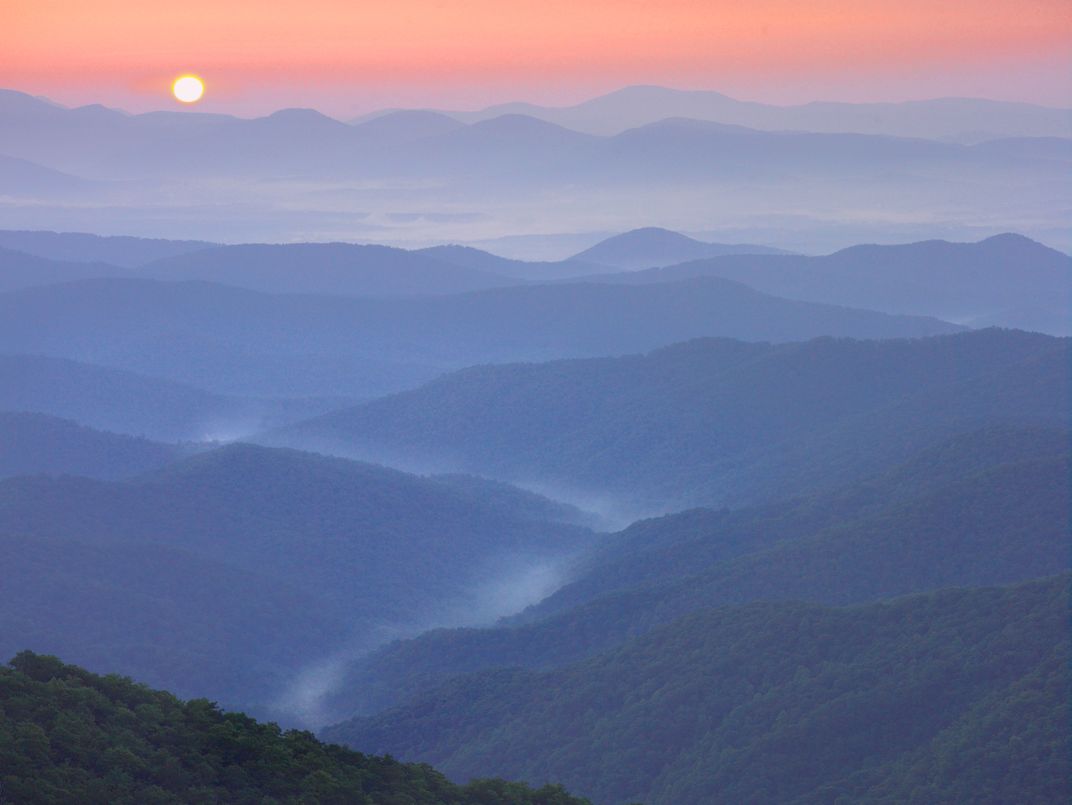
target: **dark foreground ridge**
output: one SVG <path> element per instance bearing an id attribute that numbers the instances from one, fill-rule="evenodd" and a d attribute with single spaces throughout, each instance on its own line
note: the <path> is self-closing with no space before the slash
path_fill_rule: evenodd
<path id="1" fill-rule="evenodd" d="M 427 765 L 402 763 L 390 757 L 373 757 L 318 741 L 310 732 L 281 730 L 277 725 L 260 723 L 240 713 L 225 713 L 207 699 L 184 701 L 117 676 L 98 676 L 49 656 L 22 652 L 0 671 L 0 803 L 139 803 L 341 803 L 360 805 L 583 805 L 588 801 L 575 798 L 556 785 L 536 789 L 500 780 L 482 780 L 458 787 Z"/>

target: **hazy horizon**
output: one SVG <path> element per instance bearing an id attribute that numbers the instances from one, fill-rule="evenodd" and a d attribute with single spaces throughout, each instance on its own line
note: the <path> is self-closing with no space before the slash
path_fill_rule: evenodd
<path id="1" fill-rule="evenodd" d="M 0 83 L 76 105 L 97 102 L 138 111 L 167 107 L 167 89 L 175 75 L 188 71 L 204 76 L 210 89 L 201 105 L 207 110 L 259 114 L 278 107 L 310 106 L 342 118 L 390 107 L 475 109 L 520 99 L 547 105 L 568 105 L 622 86 L 652 84 L 715 90 L 760 101 L 784 104 L 818 100 L 871 102 L 927 97 L 990 97 L 1060 106 L 1072 95 L 1072 58 L 1067 47 L 1072 21 L 1066 4 L 1052 0 L 951 3 L 825 0 L 805 14 L 790 0 L 744 8 L 724 0 L 671 0 L 654 12 L 644 3 L 591 0 L 586 3 L 472 0 L 444 5 L 428 0 L 401 0 L 389 9 L 333 0 L 219 4 L 204 0 L 148 7 L 125 0 L 102 0 L 92 5 L 11 0 L 6 10 L 9 46 L 0 67 Z"/>
<path id="2" fill-rule="evenodd" d="M 791 100 L 768 99 L 759 94 L 732 93 L 717 86 L 687 86 L 638 81 L 634 83 L 614 85 L 561 97 L 544 97 L 541 93 L 505 95 L 483 103 L 475 102 L 468 105 L 450 105 L 450 95 L 430 96 L 426 102 L 409 105 L 405 103 L 406 96 L 399 96 L 394 104 L 389 97 L 383 103 L 347 112 L 300 102 L 304 96 L 295 94 L 296 105 L 286 105 L 285 99 L 272 106 L 270 100 L 252 110 L 237 102 L 231 110 L 220 101 L 210 106 L 208 99 L 192 105 L 178 104 L 167 95 L 144 100 L 150 105 L 112 105 L 87 90 L 75 99 L 65 98 L 63 90 L 48 92 L 35 92 L 19 86 L 0 86 L 0 92 L 12 92 L 30 96 L 69 109 L 98 106 L 133 115 L 167 112 L 191 115 L 225 115 L 248 120 L 265 118 L 282 111 L 311 110 L 339 122 L 352 123 L 399 111 L 431 111 L 464 116 L 505 107 L 526 106 L 566 109 L 628 90 L 639 89 L 656 89 L 685 94 L 712 93 L 734 101 L 786 108 L 831 104 L 858 105 L 906 105 L 940 101 L 978 101 L 1029 105 L 1062 111 L 1072 111 L 1072 89 L 1045 102 L 1024 97 L 978 94 L 939 94 L 922 92 L 911 95 L 897 95 L 868 98 L 818 94 Z"/>

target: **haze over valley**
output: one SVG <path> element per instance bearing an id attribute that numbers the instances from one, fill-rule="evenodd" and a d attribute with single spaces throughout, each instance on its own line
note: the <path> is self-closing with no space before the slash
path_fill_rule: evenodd
<path id="1" fill-rule="evenodd" d="M 660 4 L 401 0 L 378 6 L 330 0 L 249 4 L 12 3 L 0 85 L 0 802 L 335 805 L 825 805 L 829 803 L 1065 803 L 1072 799 L 1070 601 L 1072 565 L 1072 88 L 1067 9 L 1056 3 L 733 3 L 681 0 Z"/>

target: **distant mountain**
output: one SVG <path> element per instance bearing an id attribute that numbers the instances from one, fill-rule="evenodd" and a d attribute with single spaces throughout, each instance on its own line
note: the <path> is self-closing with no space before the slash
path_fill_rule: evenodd
<path id="1" fill-rule="evenodd" d="M 519 280 L 550 280 L 579 277 L 606 272 L 606 267 L 574 259 L 555 261 L 527 261 L 504 258 L 476 248 L 457 245 L 441 245 L 418 250 L 422 253 L 451 264 L 493 273 L 502 276 L 507 276 Z"/>
<path id="2" fill-rule="evenodd" d="M 342 404 L 342 400 L 295 399 L 283 400 L 230 397 L 211 393 L 194 387 L 124 371 L 63 359 L 34 355 L 0 354 L 0 411 L 26 411 L 66 418 L 97 429 L 141 436 L 164 441 L 199 441 L 234 438 L 269 426 L 307 417 L 315 411 L 323 412 Z"/>
<path id="3" fill-rule="evenodd" d="M 698 336 L 721 335 L 752 340 L 787 341 L 823 335 L 874 337 L 918 336 L 955 331 L 958 327 L 932 319 L 911 318 L 779 299 L 723 279 L 704 278 L 640 288 L 601 283 L 515 286 L 462 294 L 384 299 L 266 294 L 201 282 L 166 282 L 138 279 L 94 280 L 0 294 L 0 351 L 56 355 L 158 376 L 228 394 L 279 397 L 370 397 L 413 387 L 447 370 L 480 363 L 630 353 Z"/>
<path id="4" fill-rule="evenodd" d="M 687 261 L 732 254 L 785 254 L 784 250 L 758 245 L 705 243 L 672 231 L 655 227 L 648 227 L 627 232 L 605 240 L 575 255 L 573 260 L 617 268 L 631 270 L 671 265 Z"/>
<path id="5" fill-rule="evenodd" d="M 715 223 L 735 242 L 770 243 L 807 252 L 828 251 L 851 243 L 995 234 L 995 222 L 1012 221 L 1024 233 L 1068 249 L 1061 208 L 1068 200 L 1068 151 L 1054 140 L 1068 139 L 1066 111 L 989 104 L 976 116 L 973 104 L 949 101 L 885 107 L 845 107 L 868 126 L 837 125 L 837 107 L 811 107 L 806 118 L 790 125 L 776 108 L 775 120 L 740 121 L 645 100 L 663 90 L 626 92 L 596 114 L 613 120 L 616 106 L 627 111 L 617 126 L 595 135 L 540 119 L 541 110 L 503 110 L 458 126 L 433 113 L 392 114 L 352 126 L 308 110 L 284 110 L 255 120 L 183 111 L 131 115 L 97 106 L 71 109 L 16 93 L 0 95 L 0 153 L 60 172 L 108 183 L 108 190 L 5 207 L 0 222 L 4 227 L 118 231 L 210 240 L 277 241 L 367 239 L 397 243 L 474 242 L 511 234 L 603 232 L 647 225 L 656 209 L 658 221 L 686 231 L 701 231 Z M 949 117 L 958 133 L 996 119 L 1003 145 L 987 147 L 930 139 L 947 125 L 885 125 L 881 119 L 911 120 L 918 112 L 925 119 Z"/>
<path id="6" fill-rule="evenodd" d="M 591 805 L 552 785 L 537 791 L 500 780 L 480 780 L 463 787 L 454 785 L 429 767 L 400 763 L 392 758 L 370 757 L 319 743 L 308 732 L 282 732 L 276 724 L 260 724 L 242 713 L 226 712 L 204 699 L 185 702 L 122 677 L 98 676 L 49 656 L 22 651 L 0 673 L 0 703 L 6 715 L 0 725 L 0 742 L 6 745 L 4 791 L 17 802 L 35 802 L 46 798 L 69 802 L 191 802 L 203 799 L 222 802 L 286 802 L 449 803 L 456 805 Z M 72 708 L 72 698 L 88 705 Z"/>
<path id="7" fill-rule="evenodd" d="M 630 283 L 663 282 L 701 276 L 721 276 L 785 298 L 833 303 L 884 311 L 934 316 L 953 321 L 1034 329 L 1057 335 L 1072 335 L 1072 257 L 1021 236 L 1007 233 L 974 243 L 932 241 L 892 246 L 860 245 L 824 257 L 788 256 L 733 256 L 690 262 L 661 269 L 598 277 L 599 281 L 617 281 Z"/>
<path id="8" fill-rule="evenodd" d="M 435 764 L 457 780 L 494 772 L 533 782 L 554 778 L 597 801 L 617 805 L 641 800 L 658 805 L 682 803 L 881 801 L 1064 801 L 1072 793 L 1067 745 L 1069 575 L 1010 588 L 947 591 L 841 610 L 788 602 L 707 610 L 677 621 L 584 662 L 547 673 L 507 669 L 459 678 L 400 708 L 323 731 L 324 737 L 369 752 L 386 752 Z"/>
<path id="9" fill-rule="evenodd" d="M 0 292 L 36 286 L 95 278 L 123 276 L 127 273 L 125 269 L 109 264 L 92 261 L 61 261 L 42 257 L 0 246 Z M 5 242 L 4 238 L 0 235 L 0 242 Z"/>
<path id="10" fill-rule="evenodd" d="M 469 123 L 508 114 L 524 114 L 588 133 L 607 135 L 667 118 L 682 117 L 767 130 L 802 130 L 820 132 L 847 132 L 968 141 L 978 141 L 1003 137 L 1072 137 L 1072 110 L 981 99 L 949 98 L 897 103 L 841 103 L 817 102 L 793 106 L 778 106 L 738 100 L 717 92 L 679 90 L 655 86 L 630 86 L 570 107 L 546 107 L 521 103 L 497 105 L 478 112 L 450 112 L 452 116 Z"/>
<path id="11" fill-rule="evenodd" d="M 511 279 L 488 271 L 437 259 L 433 255 L 374 245 L 304 243 L 300 244 L 255 244 L 204 249 L 157 261 L 141 269 L 139 276 L 170 280 L 203 280 L 268 292 L 366 296 L 458 293 L 513 284 Z"/>
<path id="12" fill-rule="evenodd" d="M 891 471 L 828 493 L 736 510 L 696 509 L 638 522 L 596 544 L 570 582 L 536 605 L 494 628 L 439 630 L 393 644 L 351 664 L 345 682 L 339 686 L 337 710 L 368 714 L 392 707 L 459 674 L 508 667 L 550 669 L 608 650 L 640 633 L 707 606 L 763 601 L 805 600 L 828 604 L 856 603 L 954 586 L 1020 582 L 1066 570 L 1072 533 L 1066 476 L 1070 454 L 1069 431 L 999 428 L 968 433 L 927 448 Z"/>
<path id="13" fill-rule="evenodd" d="M 360 134 L 378 141 L 388 137 L 407 141 L 416 140 L 448 133 L 463 127 L 465 124 L 446 114 L 421 110 L 393 110 L 370 118 L 364 117 L 350 122 Z"/>
<path id="14" fill-rule="evenodd" d="M 1022 139 L 1016 149 L 975 150 L 955 143 L 934 143 L 935 134 L 888 130 L 873 123 L 875 110 L 860 106 L 860 120 L 873 119 L 863 130 L 829 123 L 829 107 L 819 107 L 809 122 L 815 125 L 726 125 L 740 122 L 628 99 L 630 92 L 660 95 L 663 91 L 625 89 L 619 99 L 634 119 L 627 125 L 610 124 L 596 136 L 548 119 L 557 116 L 550 109 L 477 113 L 465 125 L 454 125 L 433 113 L 392 113 L 352 127 L 311 110 L 282 110 L 262 118 L 242 119 L 226 115 L 162 112 L 128 115 L 102 106 L 73 109 L 22 96 L 11 111 L 11 104 L 0 103 L 0 153 L 87 178 L 256 177 L 265 181 L 297 178 L 453 177 L 468 186 L 473 179 L 486 189 L 600 182 L 607 189 L 637 181 L 664 184 L 675 180 L 745 177 L 784 180 L 786 169 L 799 175 L 854 176 L 859 182 L 861 169 L 887 178 L 892 167 L 933 171 L 935 164 L 975 173 L 1010 164 L 1022 169 L 1038 157 L 1028 140 L 1039 139 L 1039 147 L 1052 157 L 1052 139 L 1072 136 L 1070 111 L 981 102 L 982 117 L 1006 118 L 995 137 Z M 957 115 L 955 103 L 939 101 L 890 108 Z M 606 104 L 596 114 L 614 116 Z"/>
<path id="15" fill-rule="evenodd" d="M 102 263 L 113 267 L 134 268 L 153 261 L 211 247 L 217 245 L 208 242 L 141 238 L 122 236 L 101 236 L 82 233 L 39 231 L 0 230 L 0 247 L 18 251 L 55 261 Z M 114 276 L 100 273 L 91 276 Z"/>
<path id="16" fill-rule="evenodd" d="M 95 190 L 103 190 L 103 183 L 90 181 L 83 178 L 44 167 L 27 160 L 0 155 L 0 187 L 3 187 L 5 196 L 30 200 L 88 194 Z"/>
<path id="17" fill-rule="evenodd" d="M 504 492 L 487 501 L 471 488 L 373 466 L 308 454 L 236 444 L 197 455 L 137 479 L 112 483 L 75 477 L 21 477 L 0 481 L 0 535 L 40 544 L 38 551 L 60 551 L 63 545 L 90 563 L 110 561 L 107 602 L 142 613 L 138 619 L 102 617 L 92 604 L 105 594 L 97 574 L 85 575 L 95 583 L 64 588 L 67 562 L 37 573 L 24 566 L 19 587 L 3 587 L 4 652 L 17 645 L 64 652 L 96 667 L 106 656 L 123 657 L 113 667 L 148 681 L 165 679 L 179 690 L 265 711 L 275 706 L 286 718 L 316 718 L 317 694 L 299 674 L 317 672 L 318 665 L 422 626 L 487 621 L 535 601 L 567 569 L 572 557 L 593 539 L 588 529 L 542 519 L 529 495 L 519 507 Z M 213 596 L 230 573 L 245 603 L 231 612 Z M 148 576 L 162 589 L 151 610 L 136 606 L 137 595 L 151 594 Z M 26 585 L 36 585 L 33 614 L 14 601 Z M 173 643 L 159 639 L 177 619 L 186 637 Z M 221 623 L 193 639 L 210 610 Z M 276 606 L 291 613 L 283 624 L 277 623 Z M 240 653 L 230 641 L 244 627 Z M 177 552 L 189 558 L 178 564 L 167 557 Z M 145 643 L 159 646 L 150 652 L 132 650 Z M 307 631 L 296 644 L 294 630 Z"/>
<path id="18" fill-rule="evenodd" d="M 245 119 L 219 114 L 156 112 L 134 115 L 96 105 L 70 109 L 16 92 L 4 91 L 0 98 L 0 118 L 5 122 L 0 133 L 0 152 L 89 178 L 140 179 L 149 176 L 232 176 L 267 171 L 266 176 L 289 176 L 298 173 L 323 173 L 331 163 L 340 165 L 360 155 L 360 137 L 354 128 L 310 110 L 282 110 L 262 118 Z M 303 141 L 308 147 L 295 148 L 294 143 Z"/>
<path id="19" fill-rule="evenodd" d="M 719 340 L 696 340 L 635 357 L 480 367 L 448 375 L 418 389 L 329 414 L 262 436 L 270 442 L 387 459 L 392 463 L 448 468 L 528 484 L 542 484 L 559 498 L 603 504 L 627 517 L 703 503 L 738 503 L 849 482 L 902 461 L 915 451 L 959 432 L 998 424 L 1067 427 L 1070 398 L 1069 341 L 1014 331 L 989 330 L 917 340 L 865 341 L 826 339 L 774 346 Z"/>
<path id="20" fill-rule="evenodd" d="M 78 529 L 59 537 L 24 536 L 5 527 L 0 534 L 0 558 L 6 570 L 5 584 L 0 589 L 1 650 L 10 656 L 22 646 L 45 652 L 65 652 L 88 667 L 133 676 L 148 684 L 165 685 L 187 697 L 205 696 L 234 707 L 245 706 L 279 717 L 272 709 L 273 699 L 290 686 L 302 660 L 318 656 L 347 632 L 347 621 L 325 611 L 319 599 L 284 579 L 262 575 L 193 552 L 141 540 L 118 540 L 94 544 L 77 539 Z M 285 714 L 295 724 L 294 712 Z"/>
<path id="21" fill-rule="evenodd" d="M 71 421 L 34 413 L 0 411 L 0 477 L 41 474 L 58 475 L 78 475 L 104 479 L 128 477 L 141 474 L 176 460 L 189 451 L 140 438 L 93 430 Z"/>

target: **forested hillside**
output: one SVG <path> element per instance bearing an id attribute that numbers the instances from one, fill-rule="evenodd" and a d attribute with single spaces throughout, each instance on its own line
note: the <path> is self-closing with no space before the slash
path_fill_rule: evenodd
<path id="1" fill-rule="evenodd" d="M 309 732 L 283 731 L 275 724 L 262 724 L 242 714 L 222 711 L 207 699 L 184 701 L 118 676 L 98 676 L 49 656 L 22 652 L 0 671 L 0 801 L 15 803 L 127 805 L 209 805 L 213 803 L 311 803 L 355 805 L 581 805 L 588 801 L 572 797 L 557 785 L 536 789 L 500 780 L 483 780 L 459 787 L 428 766 L 401 763 L 389 757 L 369 756 L 319 742 Z"/>
<path id="2" fill-rule="evenodd" d="M 139 478 L 110 482 L 77 477 L 19 477 L 0 481 L 0 541 L 10 575 L 0 590 L 0 649 L 12 653 L 23 647 L 64 654 L 94 669 L 112 668 L 187 695 L 199 693 L 261 712 L 276 706 L 302 670 L 340 654 L 345 656 L 431 623 L 485 623 L 544 595 L 594 537 L 588 529 L 564 521 L 578 518 L 575 511 L 530 494 L 472 480 L 422 478 L 386 468 L 298 452 L 236 444 L 199 454 Z M 285 717 L 311 717 L 311 713 L 283 712 Z"/>
<path id="3" fill-rule="evenodd" d="M 894 471 L 842 490 L 783 503 L 736 510 L 697 509 L 640 522 L 599 542 L 573 580 L 539 603 L 495 629 L 438 630 L 388 646 L 355 663 L 339 692 L 337 709 L 368 713 L 393 705 L 456 674 L 497 667 L 553 668 L 610 648 L 635 635 L 704 607 L 742 602 L 804 600 L 832 604 L 868 601 L 946 587 L 1020 582 L 1066 570 L 1072 541 L 1067 432 L 996 430 L 967 435 L 924 452 Z"/>
<path id="4" fill-rule="evenodd" d="M 778 345 L 703 339 L 625 358 L 477 367 L 449 375 L 415 390 L 329 414 L 264 435 L 265 441 L 423 466 L 437 466 L 537 485 L 576 500 L 609 501 L 628 517 L 694 505 L 734 505 L 846 484 L 905 461 L 914 453 L 959 433 L 996 425 L 1067 427 L 1071 408 L 1069 341 L 1016 331 L 986 330 L 924 339 L 873 341 L 826 339 Z"/>
<path id="5" fill-rule="evenodd" d="M 653 804 L 769 802 L 1060 802 L 1072 794 L 1068 750 L 1069 576 L 1003 589 L 955 590 L 839 610 L 798 604 L 761 604 L 699 612 L 580 664 L 549 672 L 501 670 L 456 679 L 403 707 L 327 730 L 324 736 L 359 748 L 430 761 L 460 780 L 489 769 L 532 782 L 555 778 L 606 805 L 642 799 Z"/>

